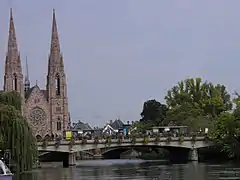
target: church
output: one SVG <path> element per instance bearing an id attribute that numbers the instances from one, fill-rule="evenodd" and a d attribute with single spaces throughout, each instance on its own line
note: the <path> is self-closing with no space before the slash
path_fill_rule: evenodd
<path id="1" fill-rule="evenodd" d="M 70 118 L 68 108 L 67 85 L 66 79 L 66 75 L 64 69 L 64 62 L 62 53 L 60 49 L 60 45 L 57 26 L 55 12 L 53 9 L 52 29 L 50 49 L 48 60 L 48 71 L 47 76 L 46 89 L 40 89 L 38 85 L 31 87 L 28 73 L 28 69 L 24 78 L 22 71 L 20 52 L 18 48 L 16 35 L 12 11 L 11 8 L 10 15 L 10 20 L 9 31 L 8 44 L 6 56 L 5 61 L 5 67 L 4 82 L 3 91 L 7 92 L 10 91 L 15 91 L 19 92 L 22 98 L 22 112 L 28 121 L 32 128 L 33 132 L 37 139 L 41 139 L 47 137 L 51 137 L 52 134 L 57 135 L 62 135 L 65 130 L 69 129 L 70 125 Z"/>

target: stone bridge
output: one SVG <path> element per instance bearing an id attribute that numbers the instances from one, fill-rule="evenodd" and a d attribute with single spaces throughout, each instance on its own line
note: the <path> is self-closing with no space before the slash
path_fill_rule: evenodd
<path id="1" fill-rule="evenodd" d="M 43 142 L 38 142 L 38 148 L 39 152 L 55 152 L 67 155 L 67 156 L 63 162 L 65 161 L 65 166 L 71 165 L 75 165 L 76 155 L 77 152 L 81 152 L 86 153 L 96 158 L 100 158 L 105 156 L 110 153 L 115 155 L 123 152 L 130 149 L 149 148 L 155 149 L 162 148 L 167 149 L 170 153 L 170 157 L 182 157 L 187 155 L 188 160 L 197 161 L 198 159 L 198 149 L 213 146 L 214 143 L 205 139 L 205 137 L 195 137 L 197 138 L 187 137 L 182 138 L 176 137 L 171 137 L 171 139 L 164 137 L 159 138 L 161 139 L 152 138 L 148 138 L 147 141 L 143 138 L 137 138 L 133 143 L 131 139 L 123 139 L 120 143 L 118 139 L 111 139 L 110 143 L 105 140 L 99 140 L 96 144 L 94 140 L 88 140 L 84 143 L 80 140 L 74 142 L 63 140 L 58 144 L 54 141 L 49 141 L 44 147 Z"/>

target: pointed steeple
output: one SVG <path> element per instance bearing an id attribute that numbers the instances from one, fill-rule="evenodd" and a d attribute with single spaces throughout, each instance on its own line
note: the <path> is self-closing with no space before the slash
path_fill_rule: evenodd
<path id="1" fill-rule="evenodd" d="M 18 50 L 16 36 L 14 22 L 13 18 L 12 7 L 10 10 L 10 21 L 9 30 L 8 45 L 8 55 L 12 55 L 13 57 L 13 55 L 17 57 L 18 55 Z"/>
<path id="2" fill-rule="evenodd" d="M 25 91 L 28 91 L 30 88 L 30 81 L 29 76 L 28 65 L 27 56 L 26 58 L 26 65 L 25 70 L 26 68 L 25 77 Z"/>
<path id="3" fill-rule="evenodd" d="M 58 32 L 56 20 L 55 10 L 53 8 L 53 14 L 52 27 L 51 42 L 50 56 L 52 57 L 56 57 L 53 59 L 57 58 L 58 60 L 60 53 L 60 46 Z"/>
<path id="4" fill-rule="evenodd" d="M 15 91 L 19 92 L 22 98 L 24 104 L 24 86 L 22 70 L 21 63 L 20 54 L 18 50 L 17 43 L 16 35 L 13 17 L 12 9 L 10 9 L 10 17 L 9 30 L 8 43 L 8 47 L 6 55 L 5 67 L 4 84 L 4 91 Z"/>

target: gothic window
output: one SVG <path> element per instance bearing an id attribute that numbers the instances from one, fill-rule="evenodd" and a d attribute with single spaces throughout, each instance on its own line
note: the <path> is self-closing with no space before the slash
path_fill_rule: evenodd
<path id="1" fill-rule="evenodd" d="M 17 91 L 17 76 L 15 72 L 13 75 L 13 90 Z"/>
<path id="2" fill-rule="evenodd" d="M 29 117 L 32 123 L 33 122 L 34 124 L 38 124 L 44 122 L 46 118 L 46 114 L 41 108 L 37 107 L 33 109 L 30 113 L 30 117 Z"/>
<path id="3" fill-rule="evenodd" d="M 60 131 L 62 129 L 61 124 L 62 126 L 61 122 L 61 118 L 59 117 L 58 117 L 57 124 L 57 131 Z"/>
<path id="4" fill-rule="evenodd" d="M 56 95 L 60 95 L 60 77 L 58 73 L 56 76 L 55 82 L 56 81 L 55 83 L 56 87 Z"/>

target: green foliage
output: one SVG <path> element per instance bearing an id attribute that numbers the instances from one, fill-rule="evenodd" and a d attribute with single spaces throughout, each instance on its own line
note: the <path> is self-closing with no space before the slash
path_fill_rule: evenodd
<path id="1" fill-rule="evenodd" d="M 164 104 L 162 104 L 154 99 L 153 100 L 149 100 L 145 102 L 144 101 L 143 109 L 141 113 L 142 120 L 141 118 L 140 121 L 141 122 L 143 122 L 150 125 L 151 126 L 162 125 L 162 123 L 166 116 L 168 109 L 166 105 Z"/>
<path id="2" fill-rule="evenodd" d="M 167 143 L 170 143 L 172 139 L 171 136 L 168 136 L 166 140 Z"/>
<path id="3" fill-rule="evenodd" d="M 30 127 L 26 119 L 22 117 L 21 108 L 21 98 L 17 92 L 7 92 L 9 93 L 3 92 L 5 93 L 0 93 L 0 126 L 1 148 L 3 151 L 10 150 L 11 154 L 11 159 L 16 163 L 18 171 L 22 171 L 31 169 L 36 160 L 37 156 L 37 149 L 35 137 L 33 135 Z"/>
<path id="4" fill-rule="evenodd" d="M 207 82 L 203 82 L 201 78 L 192 79 L 194 78 L 189 78 L 184 81 L 180 81 L 177 86 L 175 86 L 167 92 L 165 99 L 168 106 L 170 110 L 168 111 L 166 121 L 169 122 L 173 122 L 177 125 L 186 125 L 190 127 L 194 132 L 201 127 L 208 127 L 208 128 L 213 126 L 213 119 L 221 114 L 221 112 L 225 112 L 232 109 L 232 104 L 229 93 L 227 91 L 225 86 L 217 84 L 216 86 L 211 83 Z"/>
<path id="5" fill-rule="evenodd" d="M 179 142 L 181 145 L 184 141 L 184 136 L 181 135 L 179 138 Z"/>
<path id="6" fill-rule="evenodd" d="M 178 82 L 178 84 L 170 89 L 165 97 L 167 106 L 155 100 L 149 100 L 144 103 L 142 113 L 141 112 L 142 119 L 138 122 L 134 124 L 135 128 L 142 133 L 154 126 L 171 125 L 187 125 L 189 132 L 199 132 L 200 129 L 208 128 L 210 131 L 209 135 L 205 137 L 205 141 L 213 140 L 222 145 L 222 150 L 228 152 L 231 157 L 240 157 L 240 94 L 235 93 L 236 97 L 232 101 L 229 93 L 224 85 L 214 84 L 210 82 L 204 81 L 200 78 L 189 78 L 185 80 Z M 233 101 L 237 107 L 231 112 L 233 106 Z M 171 141 L 171 137 L 167 137 L 167 143 Z M 195 142 L 196 138 L 194 135 L 191 142 Z M 183 141 L 183 137 L 179 138 L 180 143 Z"/>
<path id="7" fill-rule="evenodd" d="M 219 117 L 216 118 L 214 125 L 214 127 L 210 133 L 210 138 L 218 143 L 222 145 L 222 149 L 223 151 L 228 153 L 230 157 L 240 157 L 240 111 L 239 100 L 238 102 L 239 97 L 233 100 L 236 104 L 236 109 L 233 110 L 233 112 L 227 112 L 221 113 Z"/>
<path id="8" fill-rule="evenodd" d="M 143 144 L 148 144 L 149 140 L 149 137 L 148 136 L 144 136 L 143 140 Z"/>
<path id="9" fill-rule="evenodd" d="M 133 135 L 131 137 L 131 143 L 134 144 L 136 143 L 136 137 L 137 136 Z"/>
<path id="10" fill-rule="evenodd" d="M 111 144 L 111 137 L 109 136 L 106 137 L 105 145 L 106 145 L 110 146 Z"/>

